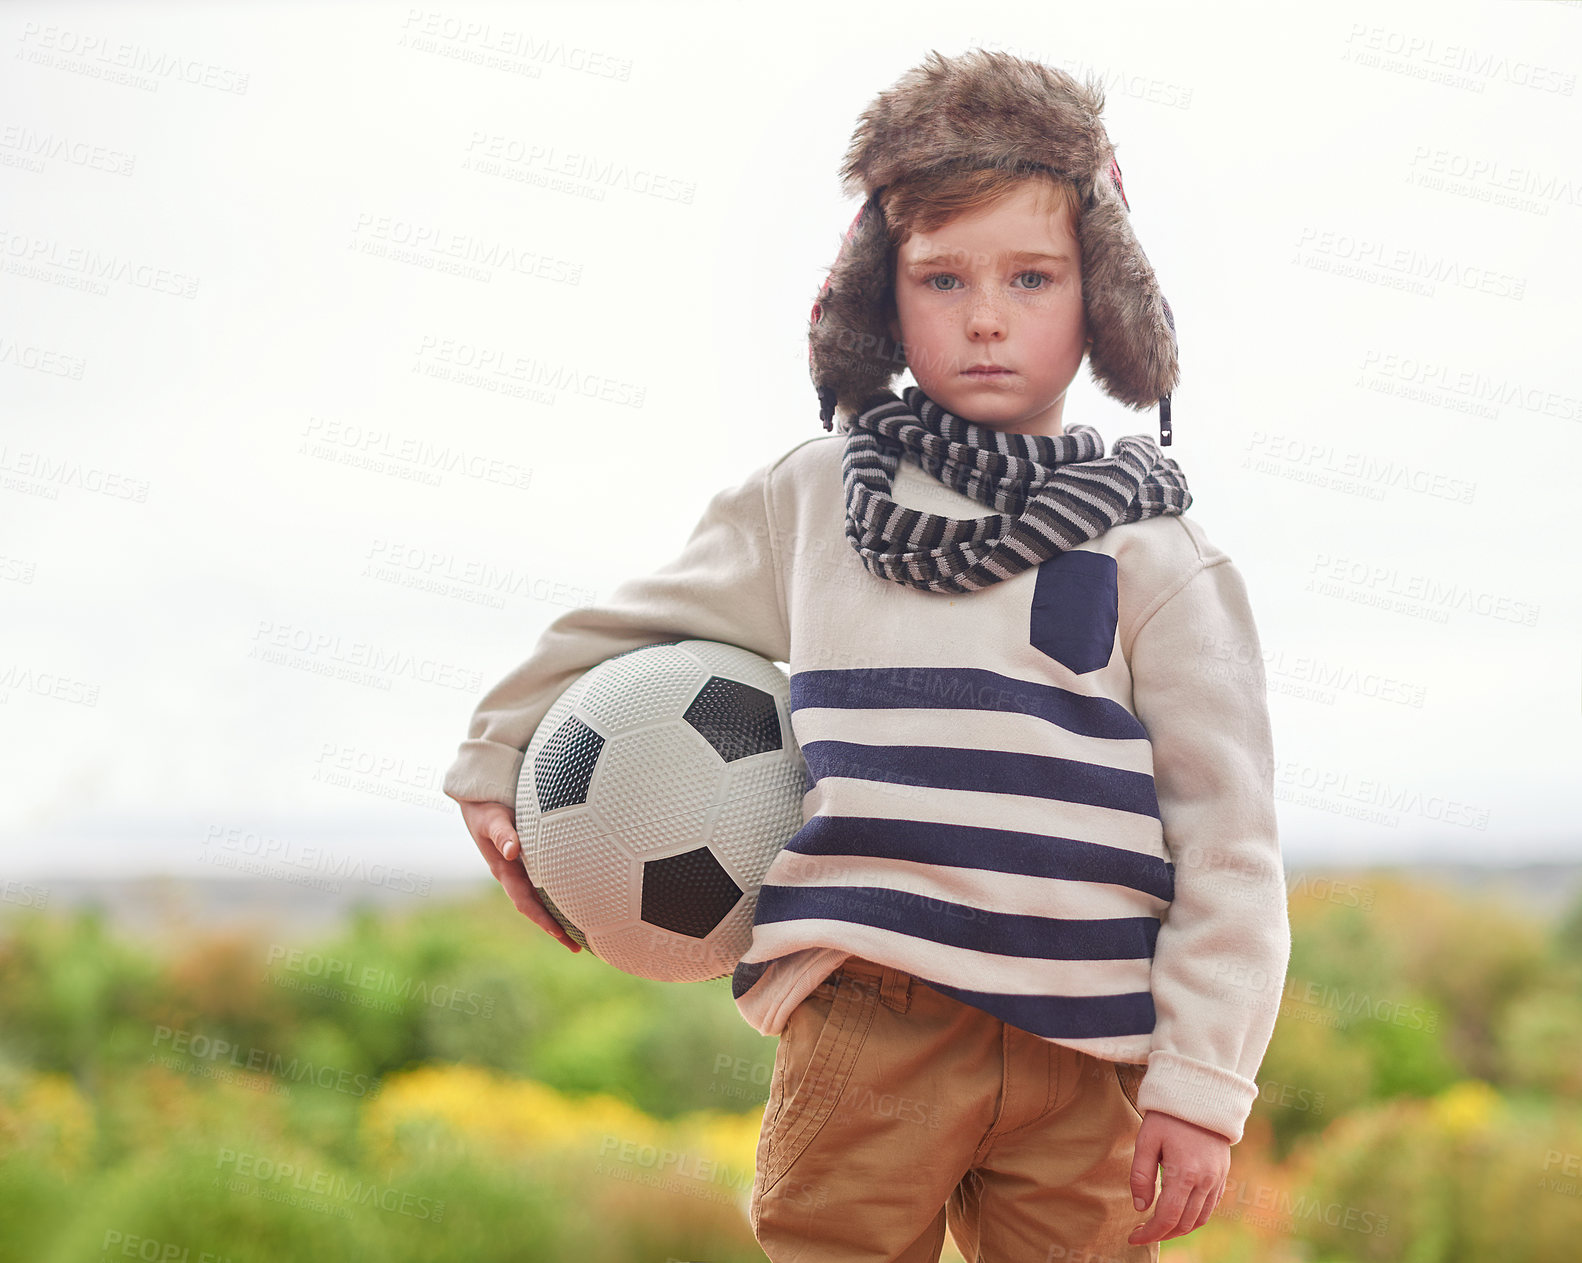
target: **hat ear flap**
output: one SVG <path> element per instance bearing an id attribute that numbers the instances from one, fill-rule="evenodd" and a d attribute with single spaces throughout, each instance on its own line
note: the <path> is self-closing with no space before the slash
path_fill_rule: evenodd
<path id="1" fill-rule="evenodd" d="M 1087 321 L 1093 340 L 1088 361 L 1094 377 L 1111 396 L 1136 409 L 1146 408 L 1165 399 L 1176 387 L 1179 371 L 1174 322 L 1149 261 L 1132 230 L 1117 163 L 1110 157 L 1102 174 L 1093 180 L 1078 226 Z"/>
<path id="2" fill-rule="evenodd" d="M 860 207 L 845 234 L 839 252 L 811 308 L 808 338 L 809 370 L 819 398 L 821 420 L 829 430 L 837 407 L 853 412 L 869 394 L 888 388 L 905 365 L 904 353 L 890 332 L 888 313 L 894 290 L 894 268 L 888 234 L 877 190 Z"/>

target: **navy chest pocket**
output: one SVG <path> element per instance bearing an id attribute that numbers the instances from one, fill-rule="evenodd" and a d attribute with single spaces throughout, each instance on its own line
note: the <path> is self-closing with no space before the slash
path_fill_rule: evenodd
<path id="1" fill-rule="evenodd" d="M 1038 565 L 1030 619 L 1030 643 L 1078 675 L 1104 667 L 1111 658 L 1118 622 L 1118 589 L 1116 560 L 1107 554 L 1083 550 L 1067 550 Z"/>

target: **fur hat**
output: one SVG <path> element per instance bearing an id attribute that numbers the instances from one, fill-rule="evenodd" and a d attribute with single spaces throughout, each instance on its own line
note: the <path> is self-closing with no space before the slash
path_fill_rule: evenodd
<path id="1" fill-rule="evenodd" d="M 1160 444 L 1171 443 L 1169 398 L 1179 375 L 1173 315 L 1130 225 L 1119 165 L 1100 119 L 1103 89 L 1091 79 L 1084 85 L 1064 71 L 1002 52 L 977 49 L 949 59 L 935 51 L 876 98 L 860 117 L 840 173 L 845 193 L 865 195 L 810 312 L 809 365 L 826 430 L 838 407 L 852 415 L 873 392 L 887 389 L 905 365 L 904 349 L 894 344 L 886 315 L 896 276 L 879 194 L 902 176 L 949 168 L 1043 168 L 1075 184 L 1081 209 L 1077 224 L 1091 373 L 1108 395 L 1135 409 L 1160 405 Z"/>

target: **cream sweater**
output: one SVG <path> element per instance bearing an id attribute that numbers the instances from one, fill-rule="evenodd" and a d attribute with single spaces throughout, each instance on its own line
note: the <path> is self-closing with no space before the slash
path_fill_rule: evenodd
<path id="1" fill-rule="evenodd" d="M 552 703 L 580 674 L 617 653 L 661 640 L 691 637 L 729 642 L 790 666 L 792 723 L 810 772 L 802 828 L 773 861 L 759 895 L 752 942 L 732 980 L 737 1008 L 756 1031 L 778 1035 L 794 1007 L 849 954 L 892 965 L 1016 1027 L 1105 1059 L 1148 1063 L 1137 1105 L 1188 1119 L 1238 1142 L 1257 1095 L 1256 1075 L 1277 1018 L 1291 944 L 1274 807 L 1272 742 L 1257 634 L 1241 573 L 1186 514 L 1121 524 L 1082 546 L 975 593 L 947 595 L 884 581 L 866 572 L 844 536 L 843 435 L 812 438 L 713 497 L 680 556 L 651 575 L 627 580 L 605 602 L 558 616 L 529 657 L 482 697 L 442 787 L 449 797 L 514 803 L 523 751 Z M 942 484 L 904 457 L 892 491 L 899 504 L 957 517 L 981 516 L 986 507 Z"/>

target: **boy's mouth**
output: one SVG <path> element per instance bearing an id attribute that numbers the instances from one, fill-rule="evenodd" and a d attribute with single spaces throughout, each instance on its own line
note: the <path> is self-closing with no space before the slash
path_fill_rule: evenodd
<path id="1" fill-rule="evenodd" d="M 976 366 L 970 366 L 962 371 L 962 375 L 973 378 L 990 378 L 1012 375 L 1012 371 L 1002 366 L 992 365 L 980 365 Z"/>

